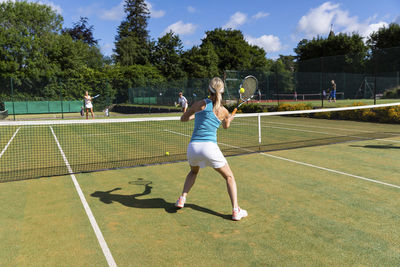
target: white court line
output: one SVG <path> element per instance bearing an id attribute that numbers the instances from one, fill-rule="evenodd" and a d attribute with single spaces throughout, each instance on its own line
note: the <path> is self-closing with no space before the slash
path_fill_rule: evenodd
<path id="1" fill-rule="evenodd" d="M 339 134 L 330 132 L 323 132 L 310 130 L 306 130 L 294 128 L 290 128 L 274 126 L 269 126 L 263 125 L 260 127 L 266 128 L 270 128 L 287 130 L 304 132 L 315 133 L 328 135 L 337 136 L 344 136 L 343 134 Z M 348 135 L 349 137 L 353 137 L 361 139 L 369 140 L 374 139 L 372 140 L 377 140 L 387 142 L 399 142 L 400 144 L 400 141 L 394 140 L 379 139 L 362 137 L 355 135 Z M 239 125 L 255 126 L 257 125 L 249 124 L 245 124 L 242 123 Z M 373 133 L 375 133 L 371 131 L 363 131 L 361 132 Z M 387 135 L 399 136 L 400 134 L 399 135 L 393 134 L 389 134 Z M 304 127 L 308 127 L 306 126 L 301 126 Z M 318 127 L 321 128 L 323 127 Z M 346 130 L 349 131 L 351 130 Z"/>
<path id="2" fill-rule="evenodd" d="M 400 143 L 400 140 L 394 140 L 388 139 L 390 140 L 382 139 L 373 139 L 376 140 L 387 142 L 391 142 Z"/>
<path id="3" fill-rule="evenodd" d="M 133 134 L 140 133 L 140 131 L 130 131 L 126 132 L 122 132 L 110 133 L 94 134 L 84 134 L 81 136 L 96 136 L 111 135 L 129 134 Z M 143 130 L 142 132 L 144 132 Z"/>
<path id="4" fill-rule="evenodd" d="M 333 133 L 323 132 L 308 130 L 297 129 L 293 128 L 289 128 L 273 126 L 261 126 L 267 128 L 272 128 L 288 130 L 305 132 L 316 133 L 328 135 L 341 136 L 345 136 L 352 137 L 360 139 L 371 140 L 377 140 L 387 142 L 400 142 L 400 141 L 394 140 L 378 139 L 372 138 L 362 137 L 355 135 L 346 135 Z M 372 133 L 374 132 L 369 132 Z M 393 135 L 395 134 L 390 134 Z M 390 138 L 389 136 L 388 138 Z"/>
<path id="5" fill-rule="evenodd" d="M 51 131 L 62 156 L 69 172 L 76 189 L 90 222 L 95 233 L 99 243 L 105 256 L 109 266 L 112 267 L 117 266 L 107 244 L 92 212 L 86 200 L 82 190 L 76 178 L 70 165 L 54 132 L 52 126 L 50 126 Z"/>
<path id="6" fill-rule="evenodd" d="M 0 158 L 1 158 L 11 143 L 18 132 L 19 131 L 21 127 L 19 127 L 15 132 L 9 141 L 0 154 Z"/>
<path id="7" fill-rule="evenodd" d="M 371 182 L 388 186 L 400 189 L 400 186 L 388 183 L 373 179 L 360 176 L 351 174 L 344 172 L 331 169 L 311 164 L 294 160 L 282 157 L 264 153 L 259 153 L 262 155 L 290 162 L 306 166 L 323 170 L 339 174 L 344 175 L 363 180 Z"/>
<path id="8" fill-rule="evenodd" d="M 326 171 L 351 177 L 367 181 L 392 187 L 400 189 L 400 186 L 388 183 L 373 179 L 356 175 L 351 174 L 344 172 L 331 169 L 315 165 L 286 158 L 269 154 L 261 152 L 258 154 L 265 156 L 286 161 L 293 163 L 299 164 L 305 166 L 320 169 Z M 258 151 L 256 151 L 247 149 L 223 143 L 218 142 L 218 144 L 223 145 L 234 148 L 253 153 Z M 184 134 L 166 129 L 164 130 L 166 131 L 184 136 L 191 137 L 188 135 Z"/>

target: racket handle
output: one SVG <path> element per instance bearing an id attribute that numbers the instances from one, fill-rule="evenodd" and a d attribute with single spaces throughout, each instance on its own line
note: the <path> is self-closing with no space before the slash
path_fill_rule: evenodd
<path id="1" fill-rule="evenodd" d="M 237 112 L 237 108 L 235 108 L 231 114 L 231 116 L 235 116 L 236 112 Z"/>

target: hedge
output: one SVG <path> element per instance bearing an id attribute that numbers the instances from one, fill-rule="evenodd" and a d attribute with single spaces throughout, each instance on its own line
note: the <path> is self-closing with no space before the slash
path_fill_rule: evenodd
<path id="1" fill-rule="evenodd" d="M 143 106 L 124 104 L 116 104 L 118 105 L 114 105 L 110 111 L 126 114 L 132 114 L 153 113 L 163 113 L 176 112 L 180 112 L 181 110 L 182 109 L 178 108 L 170 107 L 172 108 L 153 106 Z"/>
<path id="2" fill-rule="evenodd" d="M 367 109 L 351 110 L 335 112 L 327 112 L 309 114 L 314 118 L 331 119 L 349 120 L 358 121 L 372 122 L 389 123 L 400 123 L 400 106 L 393 106 L 389 107 L 386 107 Z M 353 106 L 362 106 L 366 104 L 359 102 L 358 103 L 353 103 L 352 107 Z"/>

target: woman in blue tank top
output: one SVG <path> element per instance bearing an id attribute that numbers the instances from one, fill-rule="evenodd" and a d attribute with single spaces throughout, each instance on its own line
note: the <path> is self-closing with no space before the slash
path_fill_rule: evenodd
<path id="1" fill-rule="evenodd" d="M 231 170 L 225 158 L 219 148 L 217 142 L 217 130 L 221 124 L 225 129 L 229 128 L 230 124 L 234 117 L 230 115 L 226 108 L 222 106 L 222 95 L 224 92 L 224 83 L 220 78 L 216 77 L 210 81 L 209 86 L 210 99 L 207 99 L 196 102 L 181 116 L 181 121 L 184 122 L 194 119 L 195 123 L 191 140 L 188 146 L 187 155 L 190 166 L 190 170 L 185 181 L 182 193 L 175 205 L 179 208 L 183 208 L 188 193 L 194 184 L 197 176 L 200 169 L 209 166 L 219 172 L 226 181 L 228 190 L 232 205 L 232 219 L 236 221 L 247 216 L 247 211 L 239 208 L 237 197 L 237 189 L 235 179 Z"/>

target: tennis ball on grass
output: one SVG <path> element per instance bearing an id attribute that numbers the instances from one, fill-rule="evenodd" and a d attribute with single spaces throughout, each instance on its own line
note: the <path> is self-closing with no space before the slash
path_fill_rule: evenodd
<path id="1" fill-rule="evenodd" d="M 240 92 L 242 95 L 245 91 L 245 90 L 242 86 L 242 88 L 240 88 Z"/>
<path id="2" fill-rule="evenodd" d="M 167 156 L 169 156 L 169 152 L 168 151 L 164 154 Z"/>

